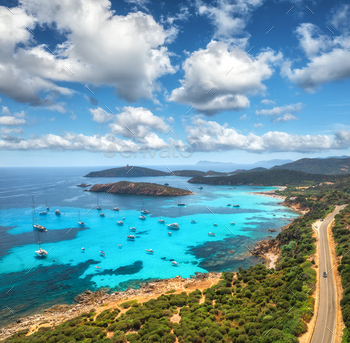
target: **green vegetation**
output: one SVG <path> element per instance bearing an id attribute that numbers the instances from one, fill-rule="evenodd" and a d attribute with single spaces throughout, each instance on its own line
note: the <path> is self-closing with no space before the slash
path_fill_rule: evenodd
<path id="1" fill-rule="evenodd" d="M 343 298 L 340 303 L 342 310 L 342 314 L 345 325 L 344 333 L 342 343 L 350 343 L 350 206 L 346 206 L 335 218 L 335 221 L 332 230 L 335 242 L 337 243 L 336 252 L 337 256 L 341 257 L 341 263 L 338 267 L 338 272 L 340 273 L 343 290 Z"/>
<path id="2" fill-rule="evenodd" d="M 312 159 L 308 158 L 305 158 L 289 163 L 271 168 L 272 170 L 279 169 L 300 171 L 313 174 L 328 174 L 332 175 L 341 174 L 348 174 L 350 171 L 350 158 L 338 159 L 340 158 L 334 158 L 320 159 L 316 158 Z"/>
<path id="3" fill-rule="evenodd" d="M 100 171 L 96 172 L 91 172 L 84 177 L 126 177 L 124 176 L 132 177 L 155 176 L 168 176 L 171 174 L 170 173 L 152 169 L 148 168 L 132 166 L 124 166 L 126 167 L 114 168 Z"/>
<path id="4" fill-rule="evenodd" d="M 96 184 L 88 191 L 93 192 L 107 192 L 111 194 L 131 194 L 144 195 L 167 196 L 176 196 L 189 195 L 193 193 L 191 191 L 178 188 L 151 183 L 138 182 L 118 181 L 120 182 L 105 184 Z"/>
<path id="5" fill-rule="evenodd" d="M 226 185 L 255 185 L 266 186 L 277 185 L 281 186 L 292 185 L 296 186 L 310 185 L 314 185 L 325 182 L 339 182 L 346 179 L 350 179 L 349 175 L 342 175 L 336 176 L 330 175 L 310 174 L 298 171 L 286 170 L 279 170 L 270 170 L 259 172 L 248 172 L 240 173 L 228 176 L 214 177 L 202 177 L 198 176 L 191 179 L 187 182 L 194 183 Z"/>

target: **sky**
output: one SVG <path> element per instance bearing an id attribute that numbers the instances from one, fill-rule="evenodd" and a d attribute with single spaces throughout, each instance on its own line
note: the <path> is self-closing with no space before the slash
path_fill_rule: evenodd
<path id="1" fill-rule="evenodd" d="M 23 0 L 0 2 L 0 166 L 53 166 L 190 165 L 202 160 L 241 163 L 273 159 L 292 159 L 350 155 L 350 4 L 345 1 L 256 0 L 178 1 L 126 0 Z"/>

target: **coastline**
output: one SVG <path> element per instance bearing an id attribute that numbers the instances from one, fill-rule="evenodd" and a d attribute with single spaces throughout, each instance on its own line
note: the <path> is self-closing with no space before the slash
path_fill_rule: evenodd
<path id="1" fill-rule="evenodd" d="M 82 294 L 80 294 L 75 298 L 76 304 L 69 305 L 67 304 L 55 305 L 45 310 L 41 313 L 22 318 L 0 329 L 0 341 L 4 340 L 14 334 L 23 330 L 29 330 L 27 335 L 35 332 L 41 327 L 51 327 L 56 326 L 85 312 L 89 312 L 91 309 L 95 309 L 98 313 L 110 307 L 116 307 L 124 302 L 135 300 L 140 302 L 144 302 L 170 291 L 172 293 L 191 292 L 197 289 L 202 290 L 210 287 L 218 282 L 222 273 L 211 272 L 209 273 L 196 273 L 196 276 L 192 278 L 182 278 L 180 275 L 174 278 L 158 280 L 151 282 L 146 282 L 145 285 L 138 289 L 128 289 L 122 292 L 107 293 L 102 290 L 98 290 L 94 292 L 87 290 Z"/>

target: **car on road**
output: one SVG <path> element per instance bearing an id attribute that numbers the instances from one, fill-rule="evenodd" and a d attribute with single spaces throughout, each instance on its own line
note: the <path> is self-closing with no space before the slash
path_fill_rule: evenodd
<path id="1" fill-rule="evenodd" d="M 327 273 L 325 272 L 323 272 L 323 277 L 326 278 L 327 278 Z"/>
<path id="2" fill-rule="evenodd" d="M 315 228 L 317 228 L 319 227 L 315 225 Z"/>
<path id="3" fill-rule="evenodd" d="M 319 220 L 322 222 L 325 220 L 323 219 Z"/>

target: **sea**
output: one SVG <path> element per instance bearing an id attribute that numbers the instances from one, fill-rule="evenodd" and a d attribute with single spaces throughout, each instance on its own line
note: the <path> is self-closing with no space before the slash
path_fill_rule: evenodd
<path id="1" fill-rule="evenodd" d="M 237 271 L 239 267 L 247 268 L 262 261 L 252 255 L 249 250 L 260 240 L 276 236 L 281 228 L 297 217 L 298 213 L 281 205 L 281 200 L 251 193 L 275 189 L 271 187 L 243 186 L 228 186 L 200 185 L 188 183 L 189 177 L 168 176 L 160 177 L 85 178 L 86 173 L 104 168 L 88 167 L 53 168 L 0 168 L 0 326 L 4 325 L 57 304 L 74 302 L 74 297 L 88 289 L 93 291 L 102 288 L 118 291 L 140 287 L 142 283 L 156 279 L 171 278 L 177 276 L 190 277 L 197 272 L 219 272 L 227 270 Z M 116 182 L 122 180 L 163 184 L 190 190 L 194 193 L 183 197 L 162 197 L 135 195 L 121 195 L 88 192 L 76 185 L 83 183 L 93 184 Z M 38 223 L 46 227 L 48 231 L 43 233 L 33 229 L 33 200 Z M 34 253 L 40 247 L 48 251 L 47 257 L 41 258 Z M 139 220 L 142 209 L 148 209 L 147 220 Z M 167 225 L 177 222 L 180 230 L 170 230 Z M 46 215 L 39 215 L 47 206 L 51 207 Z M 128 240 L 128 234 L 134 234 L 135 240 Z M 117 220 L 123 220 L 124 226 L 117 225 Z M 101 211 L 96 210 L 97 204 L 103 207 Z M 61 215 L 54 214 L 56 209 L 60 209 Z M 79 226 L 78 221 L 83 221 L 86 226 Z M 160 224 L 158 219 L 163 219 L 166 223 Z M 117 206 L 121 211 L 112 211 Z M 152 254 L 145 249 L 153 249 Z M 185 202 L 185 206 L 177 205 Z"/>

